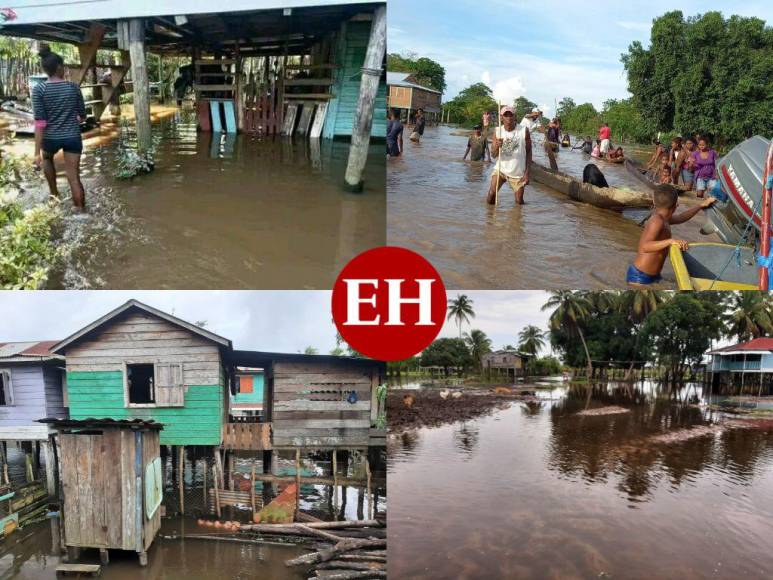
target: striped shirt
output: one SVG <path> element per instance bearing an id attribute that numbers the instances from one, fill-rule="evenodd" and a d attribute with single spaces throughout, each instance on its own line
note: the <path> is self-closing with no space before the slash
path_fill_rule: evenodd
<path id="1" fill-rule="evenodd" d="M 44 126 L 44 139 L 67 139 L 80 138 L 81 134 L 79 118 L 85 119 L 87 115 L 82 94 L 78 85 L 69 81 L 46 81 L 35 86 L 32 93 L 32 101 L 36 126 Z"/>

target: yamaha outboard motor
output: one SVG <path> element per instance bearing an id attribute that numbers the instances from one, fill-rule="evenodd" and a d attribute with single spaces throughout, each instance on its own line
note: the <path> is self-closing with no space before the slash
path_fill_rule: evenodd
<path id="1" fill-rule="evenodd" d="M 726 243 L 734 245 L 740 243 L 752 245 L 759 236 L 761 224 L 762 200 L 762 179 L 769 140 L 759 136 L 755 136 L 741 143 L 734 148 L 718 162 L 717 167 L 722 192 L 706 192 L 719 200 L 707 210 L 708 224 L 701 230 L 705 234 L 715 233 Z M 753 222 L 749 225 L 749 218 L 753 215 Z"/>

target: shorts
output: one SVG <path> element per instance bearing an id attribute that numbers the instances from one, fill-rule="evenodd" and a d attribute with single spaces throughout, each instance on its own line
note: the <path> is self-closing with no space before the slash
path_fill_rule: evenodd
<path id="1" fill-rule="evenodd" d="M 631 264 L 628 269 L 626 277 L 626 282 L 630 284 L 650 285 L 658 282 L 662 280 L 662 278 L 659 274 L 655 275 L 651 275 L 641 271 L 632 264 Z"/>
<path id="2" fill-rule="evenodd" d="M 412 132 L 410 136 L 410 140 L 414 142 L 419 142 L 420 140 L 421 135 L 417 132 L 415 131 L 413 132 Z"/>
<path id="3" fill-rule="evenodd" d="M 698 178 L 696 181 L 696 185 L 695 187 L 697 191 L 701 191 L 710 190 L 714 188 L 716 184 L 716 179 L 708 179 Z"/>
<path id="4" fill-rule="evenodd" d="M 682 168 L 681 172 L 681 176 L 684 183 L 685 184 L 692 184 L 694 180 L 694 172 Z"/>
<path id="5" fill-rule="evenodd" d="M 602 139 L 600 145 L 600 152 L 605 155 L 609 150 L 610 144 L 610 140 L 608 139 Z"/>
<path id="6" fill-rule="evenodd" d="M 526 186 L 526 181 L 525 177 L 521 176 L 510 176 L 500 173 L 501 177 L 504 177 L 507 182 L 513 190 L 514 192 Z M 496 170 L 491 178 L 496 180 Z"/>
<path id="7" fill-rule="evenodd" d="M 44 138 L 42 141 L 42 151 L 52 158 L 60 149 L 67 153 L 82 154 L 83 144 L 81 136 L 62 139 L 52 139 Z"/>

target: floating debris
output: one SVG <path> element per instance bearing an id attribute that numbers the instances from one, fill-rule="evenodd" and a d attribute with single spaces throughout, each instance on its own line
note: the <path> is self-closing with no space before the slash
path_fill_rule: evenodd
<path id="1" fill-rule="evenodd" d="M 582 416 L 602 416 L 611 415 L 631 413 L 630 409 L 614 405 L 610 406 L 600 407 L 601 408 L 587 409 L 579 412 L 575 415 Z"/>

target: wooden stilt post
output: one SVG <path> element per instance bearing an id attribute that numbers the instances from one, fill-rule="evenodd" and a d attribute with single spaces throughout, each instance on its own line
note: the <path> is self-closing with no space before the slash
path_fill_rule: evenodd
<path id="1" fill-rule="evenodd" d="M 142 154 L 151 150 L 152 142 L 149 97 L 149 86 L 148 73 L 145 50 L 145 23 L 143 19 L 136 18 L 129 21 L 129 47 L 131 66 L 134 110 L 136 123 L 138 149 Z"/>
<path id="2" fill-rule="evenodd" d="M 213 465 L 213 479 L 215 511 L 218 518 L 218 520 L 221 516 L 220 503 L 218 477 L 217 470 L 217 466 Z"/>
<path id="3" fill-rule="evenodd" d="M 184 491 L 185 469 L 185 465 L 184 446 L 180 445 L 178 448 L 178 466 L 179 488 L 179 493 L 180 513 L 184 515 Z"/>
<path id="4" fill-rule="evenodd" d="M 42 443 L 46 474 L 46 481 L 49 497 L 52 497 L 56 495 L 55 460 L 49 440 Z"/>
<path id="5" fill-rule="evenodd" d="M 250 493 L 252 516 L 252 522 L 254 519 L 256 512 L 255 484 L 255 482 L 256 469 L 253 461 L 251 472 L 250 487 Z"/>
<path id="6" fill-rule="evenodd" d="M 207 484 L 207 479 L 208 469 L 206 457 L 203 461 L 204 464 L 204 468 L 202 472 L 203 483 L 204 503 L 204 513 L 208 513 L 208 497 L 209 499 Z"/>
<path id="7" fill-rule="evenodd" d="M 224 482 L 223 469 L 222 462 L 219 449 L 215 448 L 215 475 L 216 477 L 215 482 L 215 486 L 224 489 Z"/>
<path id="8" fill-rule="evenodd" d="M 337 451 L 334 449 L 332 453 L 332 465 L 333 487 L 333 502 L 334 508 L 337 512 L 338 500 L 338 496 L 337 473 Z"/>
<path id="9" fill-rule="evenodd" d="M 375 100 L 380 80 L 386 46 L 386 5 L 381 5 L 375 11 L 370 36 L 363 68 L 358 102 L 355 115 L 354 124 L 345 179 L 347 189 L 354 192 L 360 192 L 364 189 L 362 177 L 368 156 Z"/>
<path id="10" fill-rule="evenodd" d="M 371 492 L 371 472 L 366 450 L 365 459 L 365 464 L 367 481 L 366 486 L 367 498 L 368 502 L 367 506 L 368 514 L 368 519 L 372 519 L 373 515 L 373 504 Z"/>
<path id="11" fill-rule="evenodd" d="M 295 474 L 296 492 L 296 502 L 295 519 L 297 519 L 297 515 L 300 510 L 299 506 L 300 504 L 300 471 L 301 467 L 300 458 L 300 448 L 296 448 Z"/>
<path id="12" fill-rule="evenodd" d="M 27 482 L 34 482 L 33 466 L 32 453 L 25 453 L 25 466 L 26 478 Z"/>

